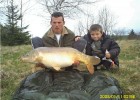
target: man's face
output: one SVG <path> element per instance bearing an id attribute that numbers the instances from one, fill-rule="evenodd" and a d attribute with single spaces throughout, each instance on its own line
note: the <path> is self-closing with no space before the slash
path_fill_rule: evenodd
<path id="1" fill-rule="evenodd" d="M 97 41 L 101 39 L 102 37 L 102 33 L 100 31 L 96 30 L 97 31 L 92 31 L 90 32 L 91 38 L 95 41 Z"/>
<path id="2" fill-rule="evenodd" d="M 52 29 L 54 33 L 62 33 L 63 27 L 65 23 L 64 22 L 62 17 L 52 17 L 51 20 Z"/>

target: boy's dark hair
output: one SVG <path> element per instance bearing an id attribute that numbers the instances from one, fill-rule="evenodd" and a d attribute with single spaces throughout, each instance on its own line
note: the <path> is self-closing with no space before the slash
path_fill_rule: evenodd
<path id="1" fill-rule="evenodd" d="M 97 24 L 94 24 L 90 26 L 90 28 L 89 32 L 94 31 L 101 31 L 99 32 L 103 33 L 103 30 L 101 25 Z"/>
<path id="2" fill-rule="evenodd" d="M 62 17 L 64 22 L 64 18 L 63 13 L 59 12 L 53 12 L 51 15 L 51 20 L 52 22 L 52 17 Z"/>

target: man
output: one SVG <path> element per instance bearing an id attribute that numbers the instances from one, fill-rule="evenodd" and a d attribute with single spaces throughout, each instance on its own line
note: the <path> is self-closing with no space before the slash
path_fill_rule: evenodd
<path id="1" fill-rule="evenodd" d="M 65 23 L 63 13 L 59 12 L 54 12 L 51 16 L 51 22 L 50 20 L 51 27 L 45 34 L 42 38 L 37 37 L 33 38 L 32 39 L 32 44 L 33 48 L 44 47 L 72 47 L 74 42 L 75 35 L 71 30 L 64 26 Z M 40 64 L 36 64 L 36 67 L 45 67 L 45 66 L 39 63 Z M 69 69 L 69 68 L 70 67 L 66 68 Z M 71 67 L 70 68 L 71 70 Z"/>
<path id="2" fill-rule="evenodd" d="M 43 46 L 48 47 L 72 47 L 72 46 L 74 42 L 75 35 L 71 30 L 64 26 L 65 23 L 63 13 L 59 12 L 54 12 L 51 16 L 51 22 L 50 20 L 51 27 L 45 34 L 42 39 L 38 37 L 33 38 L 32 41 L 33 48 L 41 47 L 45 47 Z"/>

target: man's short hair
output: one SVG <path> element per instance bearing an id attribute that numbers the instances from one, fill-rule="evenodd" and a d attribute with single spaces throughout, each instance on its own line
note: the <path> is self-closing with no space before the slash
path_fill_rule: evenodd
<path id="1" fill-rule="evenodd" d="M 62 12 L 54 12 L 51 14 L 51 18 L 54 17 L 62 17 L 64 22 L 64 17 Z M 51 20 L 52 22 L 52 19 Z"/>
<path id="2" fill-rule="evenodd" d="M 101 25 L 97 24 L 93 24 L 93 26 L 92 24 L 89 31 L 91 32 L 92 31 L 101 31 L 99 32 L 103 33 L 103 30 Z"/>

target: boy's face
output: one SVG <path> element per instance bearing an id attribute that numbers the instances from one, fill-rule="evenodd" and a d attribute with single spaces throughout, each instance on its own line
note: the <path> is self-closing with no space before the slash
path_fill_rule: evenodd
<path id="1" fill-rule="evenodd" d="M 94 30 L 96 31 L 92 31 L 90 32 L 91 38 L 95 41 L 97 41 L 101 39 L 102 37 L 102 33 L 98 30 Z"/>

